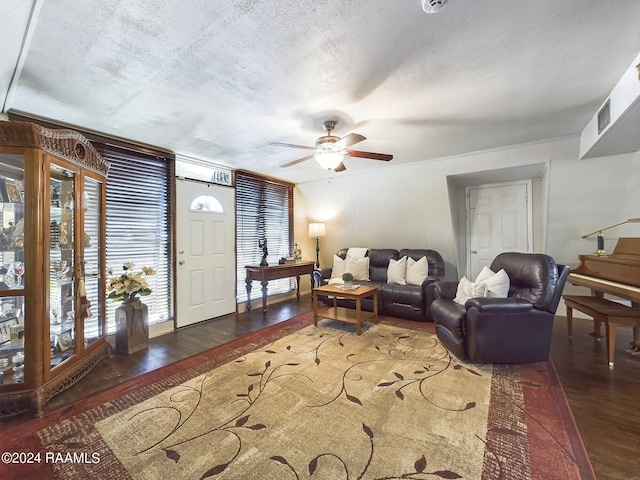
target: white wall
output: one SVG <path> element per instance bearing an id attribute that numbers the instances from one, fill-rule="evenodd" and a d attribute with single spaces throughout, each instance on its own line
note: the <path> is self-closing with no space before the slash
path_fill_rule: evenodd
<path id="1" fill-rule="evenodd" d="M 532 164 L 547 163 L 538 189 L 540 197 L 534 210 L 540 217 L 534 220 L 535 235 L 545 240 L 535 244 L 558 262 L 576 266 L 579 254 L 592 253 L 596 248 L 596 238 L 581 239 L 582 235 L 633 217 L 640 217 L 640 152 L 620 155 L 578 160 L 579 140 L 578 136 L 557 140 L 405 165 L 398 165 L 359 175 L 336 174 L 332 179 L 299 184 L 296 189 L 296 241 L 302 245 L 305 259 L 315 258 L 315 241 L 306 238 L 307 223 L 302 226 L 297 222 L 325 221 L 327 225 L 328 236 L 321 239 L 321 266 L 331 266 L 333 253 L 342 247 L 359 246 L 374 248 L 429 248 L 439 251 L 445 260 L 448 279 L 459 279 L 457 245 L 461 241 L 452 211 L 447 177 L 483 171 L 482 178 L 487 178 L 487 173 L 496 170 L 496 183 L 504 169 L 519 167 L 526 171 Z M 607 251 L 612 251 L 619 236 L 640 236 L 640 224 L 629 224 L 605 232 Z"/>

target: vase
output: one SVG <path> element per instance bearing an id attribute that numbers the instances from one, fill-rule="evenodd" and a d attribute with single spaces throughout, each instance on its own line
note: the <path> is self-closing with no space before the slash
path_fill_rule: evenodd
<path id="1" fill-rule="evenodd" d="M 116 322 L 116 352 L 123 354 L 131 354 L 144 349 L 148 347 L 148 341 L 149 337 L 148 330 L 148 307 L 138 299 L 124 301 L 116 310 L 115 318 Z"/>

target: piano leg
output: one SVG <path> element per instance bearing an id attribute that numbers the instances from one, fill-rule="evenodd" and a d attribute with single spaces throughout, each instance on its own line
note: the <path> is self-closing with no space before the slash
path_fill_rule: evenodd
<path id="1" fill-rule="evenodd" d="M 600 319 L 594 318 L 594 332 L 591 334 L 597 339 L 595 340 L 600 341 L 602 336 L 601 333 L 601 323 Z M 591 292 L 594 297 L 603 298 L 604 298 L 604 293 L 601 291 L 592 289 Z"/>
<path id="2" fill-rule="evenodd" d="M 607 348 L 606 346 L 607 353 L 608 365 L 613 368 L 614 364 L 615 344 L 616 336 L 616 324 L 611 322 L 610 321 L 606 327 L 606 336 Z"/>
<path id="3" fill-rule="evenodd" d="M 640 355 L 640 349 L 639 332 L 640 328 L 638 327 L 634 327 L 633 330 L 633 339 L 631 343 L 630 341 L 630 348 L 632 355 Z"/>
<path id="4" fill-rule="evenodd" d="M 601 321 L 598 319 L 594 319 L 594 336 L 598 342 L 599 341 L 600 341 L 602 336 L 601 333 Z"/>
<path id="5" fill-rule="evenodd" d="M 630 350 L 632 350 L 632 355 L 640 355 L 640 340 L 639 336 L 640 332 L 640 327 L 635 327 L 634 325 L 633 330 L 633 339 L 630 343 Z M 631 301 L 631 307 L 637 310 L 640 309 L 640 303 Z"/>

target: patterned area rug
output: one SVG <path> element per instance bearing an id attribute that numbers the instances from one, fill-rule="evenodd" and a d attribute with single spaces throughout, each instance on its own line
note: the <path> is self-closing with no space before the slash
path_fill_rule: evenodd
<path id="1" fill-rule="evenodd" d="M 274 479 L 397 479 L 458 478 L 472 479 L 595 478 L 550 361 L 524 366 L 467 365 L 449 354 L 428 330 L 395 325 L 366 325 L 361 336 L 354 335 L 354 327 L 322 320 L 317 328 L 308 325 L 275 341 L 242 349 L 222 365 L 219 358 L 181 372 L 38 430 L 42 449 L 56 454 L 85 453 L 86 461 L 54 463 L 50 468 L 57 478 L 204 478 L 227 479 L 265 478 Z"/>

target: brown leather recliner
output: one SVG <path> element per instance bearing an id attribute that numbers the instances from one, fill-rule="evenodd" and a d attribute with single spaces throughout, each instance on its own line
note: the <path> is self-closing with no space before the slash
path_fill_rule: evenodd
<path id="1" fill-rule="evenodd" d="M 495 273 L 503 268 L 510 278 L 508 298 L 480 297 L 467 300 L 464 306 L 454 303 L 458 282 L 437 281 L 434 286 L 434 300 L 431 305 L 431 313 L 438 338 L 447 349 L 461 359 L 467 358 L 475 363 L 527 363 L 547 360 L 549 356 L 554 317 L 569 270 L 568 266 L 556 264 L 553 258 L 547 255 L 508 252 L 497 255 L 490 267 Z"/>

